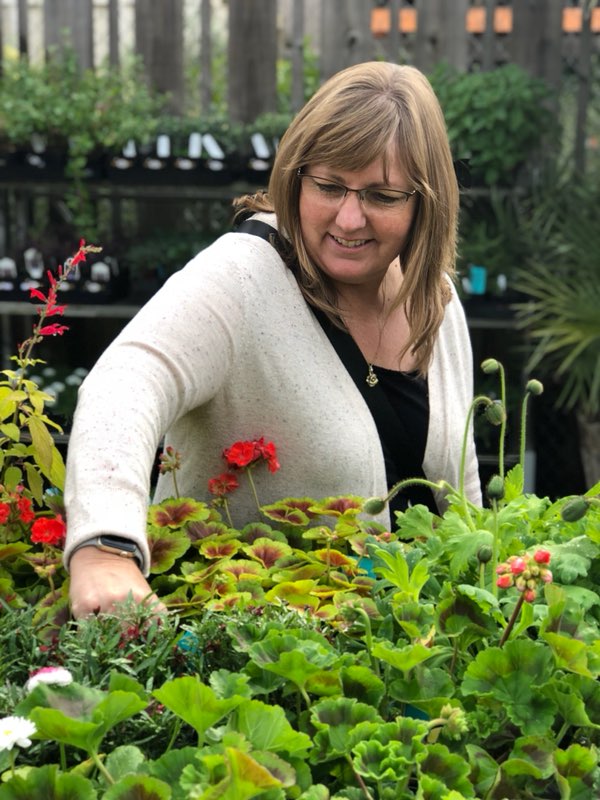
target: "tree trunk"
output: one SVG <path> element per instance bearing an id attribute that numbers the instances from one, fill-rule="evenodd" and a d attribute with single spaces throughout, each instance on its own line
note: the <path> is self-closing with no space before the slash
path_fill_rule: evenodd
<path id="1" fill-rule="evenodd" d="M 275 111 L 277 107 L 276 80 L 277 34 L 277 5 L 275 0 L 229 0 L 228 83 L 228 103 L 230 115 L 233 121 L 248 123 L 253 122 L 261 113 Z"/>

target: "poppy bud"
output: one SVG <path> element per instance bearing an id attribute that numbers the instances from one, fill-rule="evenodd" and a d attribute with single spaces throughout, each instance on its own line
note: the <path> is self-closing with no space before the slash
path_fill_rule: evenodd
<path id="1" fill-rule="evenodd" d="M 541 548 L 541 549 L 536 550 L 533 556 L 534 560 L 539 564 L 548 564 L 550 561 L 551 555 L 549 551 L 545 549 Z"/>
<path id="2" fill-rule="evenodd" d="M 370 515 L 378 515 L 385 509 L 386 503 L 382 498 L 376 497 L 371 497 L 364 502 L 363 507 L 364 512 Z"/>
<path id="3" fill-rule="evenodd" d="M 503 424 L 506 420 L 506 411 L 501 401 L 498 400 L 494 401 L 486 407 L 485 412 L 486 417 L 490 423 L 496 426 Z"/>
<path id="4" fill-rule="evenodd" d="M 530 393 L 531 395 L 538 396 L 542 394 L 544 390 L 543 384 L 539 380 L 535 379 L 532 379 L 527 382 L 526 387 L 526 391 Z"/>
<path id="5" fill-rule="evenodd" d="M 505 491 L 504 486 L 504 479 L 498 474 L 492 476 L 487 486 L 486 492 L 488 497 L 492 500 L 501 500 L 504 496 Z"/>
<path id="6" fill-rule="evenodd" d="M 561 515 L 562 519 L 567 522 L 575 522 L 583 518 L 587 511 L 589 503 L 586 498 L 579 496 L 571 499 L 561 508 Z"/>
<path id="7" fill-rule="evenodd" d="M 480 563 L 488 563 L 491 559 L 493 554 L 492 549 L 489 545 L 481 545 L 477 552 L 477 557 Z"/>
<path id="8" fill-rule="evenodd" d="M 493 374 L 497 372 L 500 368 L 500 364 L 496 359 L 492 358 L 488 358 L 482 362 L 481 366 L 482 370 L 485 374 Z"/>

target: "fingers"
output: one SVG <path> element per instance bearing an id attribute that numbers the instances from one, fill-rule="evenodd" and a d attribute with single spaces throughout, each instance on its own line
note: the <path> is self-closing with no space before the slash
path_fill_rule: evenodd
<path id="1" fill-rule="evenodd" d="M 134 602 L 152 605 L 152 611 L 158 615 L 165 613 L 166 608 L 152 590 L 134 561 L 114 554 L 104 552 L 90 546 L 76 551 L 72 557 L 69 565 L 70 577 L 70 585 L 69 590 L 72 615 L 76 620 L 92 614 L 105 613 L 115 613 L 118 609 L 118 605 L 124 603 L 128 598 L 132 598 Z"/>

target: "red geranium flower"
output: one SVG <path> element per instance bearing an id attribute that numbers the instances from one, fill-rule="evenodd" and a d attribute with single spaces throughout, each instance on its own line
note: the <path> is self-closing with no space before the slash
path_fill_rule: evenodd
<path id="1" fill-rule="evenodd" d="M 275 445 L 271 442 L 265 443 L 264 436 L 257 440 L 235 442 L 231 447 L 227 448 L 223 451 L 223 456 L 230 467 L 239 468 L 243 468 L 248 467 L 260 460 L 265 460 L 270 471 L 274 472 L 279 469 L 280 465 L 276 457 Z"/>
<path id="2" fill-rule="evenodd" d="M 25 523 L 30 522 L 35 519 L 35 514 L 32 509 L 30 499 L 25 497 L 20 497 L 17 501 L 17 506 L 20 520 Z"/>
<path id="3" fill-rule="evenodd" d="M 65 522 L 60 514 L 55 517 L 46 517 L 38 518 L 33 524 L 31 530 L 31 541 L 34 543 L 40 543 L 55 546 L 61 546 L 64 540 L 66 529 Z"/>
<path id="4" fill-rule="evenodd" d="M 239 483 L 236 476 L 232 473 L 226 472 L 208 481 L 208 488 L 210 493 L 218 497 L 222 497 L 239 487 Z"/>
<path id="5" fill-rule="evenodd" d="M 6 523 L 10 515 L 11 508 L 10 504 L 4 502 L 0 502 L 0 524 Z"/>

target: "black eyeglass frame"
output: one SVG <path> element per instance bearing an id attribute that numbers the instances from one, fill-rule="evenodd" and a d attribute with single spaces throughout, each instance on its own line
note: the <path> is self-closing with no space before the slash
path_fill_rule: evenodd
<path id="1" fill-rule="evenodd" d="M 404 197 L 404 202 L 401 207 L 407 204 L 411 197 L 418 193 L 415 188 L 411 191 L 382 186 L 374 187 L 365 187 L 361 189 L 353 189 L 335 180 L 321 176 L 304 173 L 301 166 L 297 171 L 297 178 L 312 178 L 318 186 L 318 181 L 338 187 L 344 190 L 344 195 L 340 198 L 340 202 L 344 201 L 349 193 L 356 193 L 360 202 L 364 204 L 365 200 L 365 193 L 378 191 L 390 193 L 392 195 L 400 195 Z"/>

